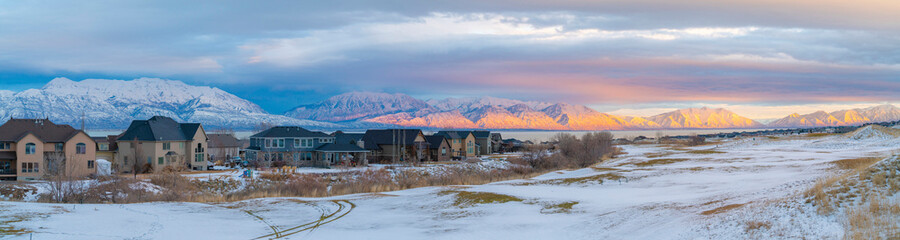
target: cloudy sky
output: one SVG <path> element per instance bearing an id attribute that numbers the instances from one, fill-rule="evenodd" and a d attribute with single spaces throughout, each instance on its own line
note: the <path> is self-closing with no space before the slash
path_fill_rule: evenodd
<path id="1" fill-rule="evenodd" d="M 465 0 L 399 1 L 395 0 L 327 1 L 42 1 L 0 0 L 0 87 L 15 90 L 39 87 L 55 77 L 128 79 L 152 77 L 180 80 L 191 84 L 215 86 L 255 102 L 271 112 L 280 113 L 296 105 L 314 102 L 347 91 L 374 91 L 406 93 L 421 98 L 433 98 L 488 95 L 526 100 L 559 101 L 588 105 L 602 111 L 635 115 L 647 115 L 675 108 L 706 105 L 726 107 L 754 119 L 777 118 L 787 114 L 900 102 L 900 2 L 893 0 L 795 0 L 678 1 L 656 0 L 589 1 L 581 0 L 534 1 L 530 0 Z"/>

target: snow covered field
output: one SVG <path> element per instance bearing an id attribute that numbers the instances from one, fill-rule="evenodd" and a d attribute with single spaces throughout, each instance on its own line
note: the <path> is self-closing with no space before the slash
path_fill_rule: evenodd
<path id="1" fill-rule="evenodd" d="M 900 150 L 900 141 L 894 136 L 863 131 L 851 136 L 750 138 L 691 148 L 654 145 L 623 145 L 626 155 L 586 169 L 552 172 L 532 179 L 501 182 L 476 186 L 432 187 L 374 194 L 361 194 L 328 198 L 269 198 L 230 203 L 65 204 L 0 202 L 0 227 L 4 232 L 28 231 L 34 233 L 7 237 L 13 239 L 177 239 L 562 239 L 665 239 L 842 238 L 844 229 L 836 216 L 819 216 L 812 205 L 804 202 L 802 194 L 818 179 L 842 172 L 832 162 L 838 160 L 865 157 L 888 158 Z"/>

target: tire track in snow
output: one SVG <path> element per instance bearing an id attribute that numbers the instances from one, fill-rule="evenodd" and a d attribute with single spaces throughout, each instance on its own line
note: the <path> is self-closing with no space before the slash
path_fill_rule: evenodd
<path id="1" fill-rule="evenodd" d="M 317 220 L 306 223 L 281 231 L 276 231 L 274 233 L 254 238 L 254 240 L 267 238 L 270 239 L 280 239 L 300 233 L 314 230 L 324 225 L 342 218 L 350 213 L 357 206 L 353 203 L 346 200 L 332 200 L 331 202 L 338 206 L 337 210 L 326 215 L 324 211 L 321 217 Z M 261 218 L 259 219 L 265 221 Z"/>

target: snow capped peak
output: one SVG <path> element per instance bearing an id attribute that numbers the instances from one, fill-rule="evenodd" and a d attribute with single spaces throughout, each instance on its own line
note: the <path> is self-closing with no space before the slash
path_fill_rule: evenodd
<path id="1" fill-rule="evenodd" d="M 360 120 L 381 115 L 405 112 L 415 112 L 423 109 L 430 108 L 428 104 L 405 94 L 396 93 L 396 94 L 368 92 L 350 92 L 334 96 L 314 104 L 299 106 L 285 113 L 286 116 L 302 119 L 311 119 L 321 121 L 329 121 L 334 122 Z"/>
<path id="2" fill-rule="evenodd" d="M 76 124 L 82 113 L 87 115 L 87 127 L 112 129 L 127 127 L 133 119 L 146 119 L 153 116 L 167 116 L 180 121 L 199 122 L 211 127 L 248 128 L 262 122 L 274 124 L 283 124 L 313 126 L 337 126 L 333 124 L 294 119 L 282 116 L 269 114 L 257 105 L 217 88 L 189 85 L 183 82 L 153 78 L 142 78 L 130 80 L 87 79 L 79 81 L 74 81 L 67 78 L 55 78 L 40 89 L 30 89 L 3 97 L 10 99 L 0 103 L 0 118 L 48 117 L 63 123 Z"/>
<path id="3" fill-rule="evenodd" d="M 64 77 L 58 77 L 53 79 L 42 87 L 44 89 L 63 88 L 67 88 L 72 86 L 76 84 L 76 82 Z"/>

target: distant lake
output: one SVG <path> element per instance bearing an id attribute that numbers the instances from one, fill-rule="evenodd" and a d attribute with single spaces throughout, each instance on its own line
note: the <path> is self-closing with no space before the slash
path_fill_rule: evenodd
<path id="1" fill-rule="evenodd" d="M 676 130 L 632 130 L 610 131 L 616 138 L 632 138 L 640 136 L 655 138 L 658 132 L 665 136 L 694 135 L 724 133 L 741 132 L 745 131 L 750 132 L 755 131 L 772 130 L 770 129 L 678 129 Z M 579 136 L 589 132 L 597 132 L 595 131 L 536 131 L 514 130 L 498 130 L 490 132 L 499 133 L 504 139 L 515 138 L 523 141 L 528 140 L 536 142 L 547 141 L 555 135 L 562 132 L 572 134 Z M 123 130 L 88 130 L 87 133 L 93 137 L 98 137 L 110 135 L 117 135 L 123 132 Z M 255 133 L 248 131 L 238 131 L 234 133 L 238 139 L 247 138 Z M 365 131 L 346 131 L 349 133 L 362 133 Z M 425 134 L 432 134 L 437 131 L 424 131 Z"/>

